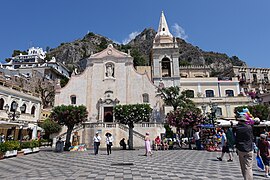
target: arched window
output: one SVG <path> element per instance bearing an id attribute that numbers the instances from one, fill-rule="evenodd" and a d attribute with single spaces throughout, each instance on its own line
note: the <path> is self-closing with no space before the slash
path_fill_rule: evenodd
<path id="1" fill-rule="evenodd" d="M 26 113 L 26 104 L 21 105 L 24 107 L 22 112 L 21 110 L 21 113 Z"/>
<path id="2" fill-rule="evenodd" d="M 149 94 L 145 93 L 141 96 L 143 96 L 143 103 L 149 103 Z"/>
<path id="3" fill-rule="evenodd" d="M 2 97 L 0 100 L 0 110 L 3 110 L 4 106 L 4 99 Z"/>
<path id="4" fill-rule="evenodd" d="M 171 77 L 171 70 L 170 63 L 170 59 L 165 57 L 166 58 L 163 58 L 161 62 L 162 70 L 162 77 Z"/>
<path id="5" fill-rule="evenodd" d="M 77 96 L 73 95 L 71 96 L 70 97 L 71 103 L 72 105 L 76 104 L 76 97 Z"/>
<path id="6" fill-rule="evenodd" d="M 35 111 L 36 109 L 34 105 L 31 109 L 31 115 L 35 115 Z"/>
<path id="7" fill-rule="evenodd" d="M 205 91 L 206 97 L 214 97 L 214 91 L 212 90 L 207 90 Z"/>
<path id="8" fill-rule="evenodd" d="M 192 90 L 186 90 L 186 97 L 189 98 L 194 98 L 194 91 Z"/>
<path id="9" fill-rule="evenodd" d="M 226 90 L 225 93 L 228 97 L 234 97 L 234 91 L 232 90 Z"/>

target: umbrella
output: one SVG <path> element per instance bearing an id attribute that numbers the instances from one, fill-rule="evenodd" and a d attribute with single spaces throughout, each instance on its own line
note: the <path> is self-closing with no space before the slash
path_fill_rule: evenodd
<path id="1" fill-rule="evenodd" d="M 104 135 L 107 136 L 112 136 L 112 134 L 108 132 Z"/>

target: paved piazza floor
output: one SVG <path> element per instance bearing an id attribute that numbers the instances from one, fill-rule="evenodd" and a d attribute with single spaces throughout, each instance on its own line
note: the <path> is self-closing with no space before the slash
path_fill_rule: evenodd
<path id="1" fill-rule="evenodd" d="M 71 152 L 55 153 L 55 152 L 43 149 L 39 153 L 26 155 L 21 157 L 8 158 L 0 161 L 0 179 L 60 179 L 65 179 L 69 180 L 74 179 L 132 179 L 148 180 L 153 179 L 172 179 L 197 180 L 208 179 L 237 180 L 243 179 L 241 175 L 238 157 L 234 154 L 235 161 L 231 162 L 224 161 L 220 162 L 215 159 L 221 153 L 217 152 L 213 152 L 190 150 L 180 150 L 154 151 L 153 156 L 143 156 L 144 152 L 144 149 L 129 151 L 114 150 L 109 157 L 104 150 L 95 156 L 92 151 L 78 152 Z M 254 179 L 264 179 L 264 173 L 257 170 L 255 162 L 254 163 Z"/>

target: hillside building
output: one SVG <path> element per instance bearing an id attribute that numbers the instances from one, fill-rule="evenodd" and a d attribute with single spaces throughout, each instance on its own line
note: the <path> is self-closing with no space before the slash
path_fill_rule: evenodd
<path id="1" fill-rule="evenodd" d="M 4 64 L 1 64 L 1 69 L 15 70 L 22 75 L 26 77 L 32 77 L 32 73 L 33 71 L 37 71 L 41 73 L 43 77 L 49 80 L 55 80 L 60 79 L 64 77 L 69 78 L 70 74 L 69 70 L 65 67 L 65 65 L 59 62 L 56 62 L 56 60 L 54 57 L 49 61 L 45 60 L 46 55 L 46 51 L 43 51 L 42 48 L 37 48 L 33 47 L 28 50 L 28 54 L 26 55 L 21 54 L 17 56 L 10 58 L 11 59 L 8 63 Z M 4 73 L 7 74 L 8 70 Z"/>

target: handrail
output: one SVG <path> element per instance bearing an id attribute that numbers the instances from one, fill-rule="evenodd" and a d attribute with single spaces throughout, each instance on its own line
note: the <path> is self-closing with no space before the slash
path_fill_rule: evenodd
<path id="1" fill-rule="evenodd" d="M 81 124 L 77 126 L 71 131 L 73 132 L 74 131 L 78 131 L 82 129 L 83 129 L 84 125 L 83 127 L 83 124 Z M 55 137 L 58 138 L 60 138 L 61 137 L 63 141 L 63 137 L 68 133 L 66 132 L 63 133 Z"/>

